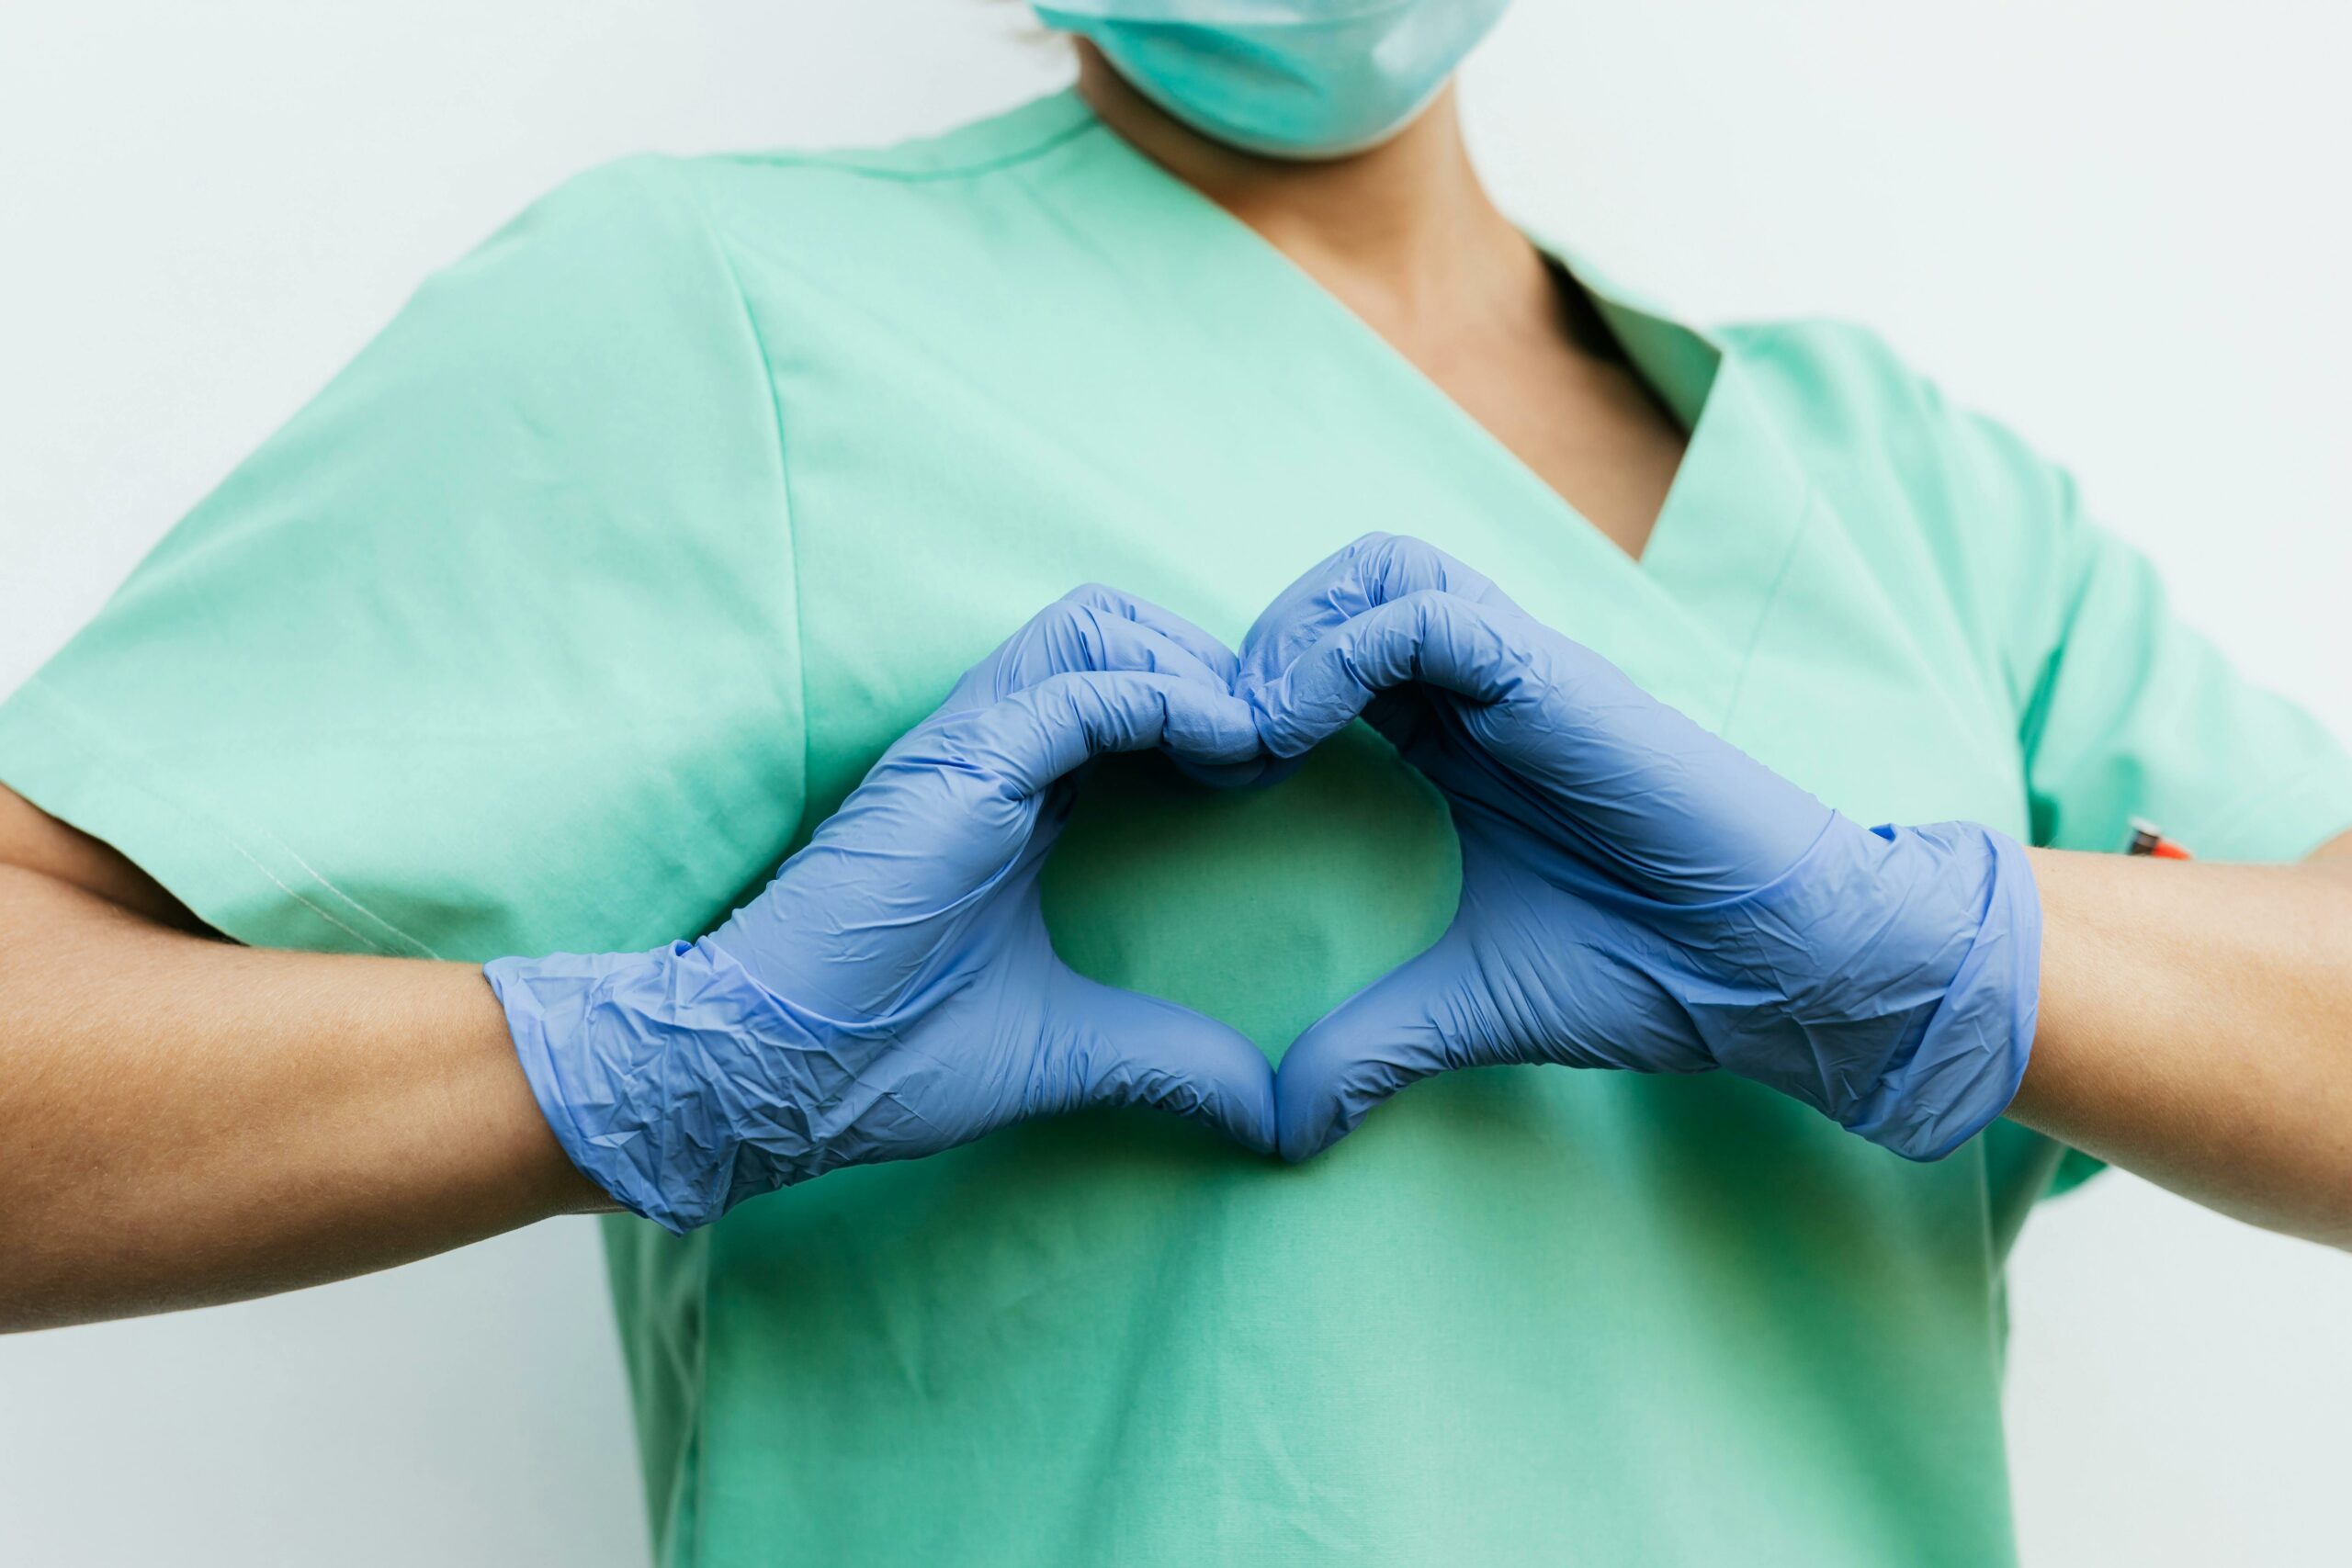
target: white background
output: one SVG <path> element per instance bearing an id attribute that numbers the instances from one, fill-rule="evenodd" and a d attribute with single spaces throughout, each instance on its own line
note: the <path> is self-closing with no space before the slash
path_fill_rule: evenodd
<path id="1" fill-rule="evenodd" d="M 2167 565 L 2187 615 L 2352 735 L 2352 662 L 2342 657 L 2352 553 L 2345 190 L 2346 10 L 2319 4 L 2166 5 L 2020 0 L 1974 5 L 1525 2 L 1471 71 L 1471 118 L 1491 176 L 1523 219 L 1699 317 L 1827 313 L 1871 321 L 1970 401 L 1996 409 L 2075 467 L 2106 516 Z M 1059 82 L 1067 67 L 1003 0 L 508 0 L 345 7 L 272 0 L 11 0 L 0 9 L 0 691 L 62 641 L 167 525 L 350 355 L 421 278 L 561 176 L 627 151 L 884 140 L 985 112 Z M 0 1561 L 26 1564 L 624 1564 L 645 1556 L 623 1398 L 590 1227 L 560 1223 L 395 1273 L 229 1310 L 0 1340 Z M 2335 1508 L 2352 1457 L 2352 1260 L 2231 1225 L 2119 1176 L 2039 1215 L 2016 1260 L 2011 1406 L 2021 1529 L 2029 1564 L 2341 1563 L 2351 1554 Z"/>

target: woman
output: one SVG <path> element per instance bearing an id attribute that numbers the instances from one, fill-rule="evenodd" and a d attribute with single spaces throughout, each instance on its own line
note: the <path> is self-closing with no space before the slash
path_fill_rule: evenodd
<path id="1" fill-rule="evenodd" d="M 177 530 L 93 626 L 0 713 L 0 1035 L 19 1066 L 0 1091 L 20 1193 L 1 1220 L 9 1322 L 59 1323 L 254 1294 L 387 1265 L 564 1211 L 633 1208 L 608 1233 L 658 1532 L 673 1562 L 1996 1562 L 2009 1551 L 1998 1410 L 2000 1256 L 2072 1144 L 2262 1224 L 2340 1241 L 2352 1232 L 2352 1164 L 2342 1148 L 2352 888 L 2324 851 L 2352 823 L 2352 777 L 2333 741 L 2170 622 L 2145 566 L 2084 522 L 2064 480 L 1997 428 L 1952 412 L 1866 335 L 1811 327 L 1700 334 L 1579 282 L 1491 208 L 1464 155 L 1446 79 L 1498 6 L 1104 3 L 1046 11 L 1081 39 L 1080 89 L 937 140 L 872 154 L 632 162 L 575 181 L 427 288 L 374 347 Z M 2222 863 L 2162 865 L 2112 856 L 2140 816 Z M 1496 1061 L 1632 1070 L 1441 1072 Z"/>

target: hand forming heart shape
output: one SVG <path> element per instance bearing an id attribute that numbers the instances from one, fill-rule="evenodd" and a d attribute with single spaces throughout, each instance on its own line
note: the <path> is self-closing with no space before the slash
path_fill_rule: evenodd
<path id="1" fill-rule="evenodd" d="M 1462 845 L 1463 889 L 1457 916 L 1439 943 L 1336 1008 L 1293 1043 L 1277 1074 L 1278 1140 L 1285 1158 L 1305 1159 L 1348 1134 L 1377 1101 L 1419 1077 L 1462 1066 L 1542 1062 L 1665 1073 L 1729 1070 L 1789 1093 L 1860 1134 L 1916 1159 L 1940 1158 L 2005 1110 L 2023 1073 L 2038 998 L 2040 906 L 2024 852 L 2012 840 L 1973 823 L 1864 829 L 1644 692 L 1599 655 L 1532 620 L 1487 578 L 1418 540 L 1374 534 L 1334 554 L 1281 593 L 1247 635 L 1235 690 L 1251 703 L 1269 754 L 1294 759 L 1362 716 L 1446 797 Z"/>

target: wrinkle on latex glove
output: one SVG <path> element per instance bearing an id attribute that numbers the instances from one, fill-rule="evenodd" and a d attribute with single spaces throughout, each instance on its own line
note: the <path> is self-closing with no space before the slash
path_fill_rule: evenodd
<path id="1" fill-rule="evenodd" d="M 1023 671 L 1120 670 L 1170 673 L 1229 691 L 1238 672 L 1238 656 L 1222 642 L 1183 618 L 1151 603 L 1100 584 L 1087 584 L 1063 597 L 1053 615 L 1035 617 L 987 662 L 966 674 L 946 706 L 968 706 L 1010 694 L 1008 681 Z M 1178 771 L 1216 787 L 1237 787 L 1260 783 L 1266 777 L 1268 760 L 1256 749 L 1231 761 L 1205 761 L 1180 748 L 1169 751 Z"/>
<path id="2" fill-rule="evenodd" d="M 1940 1158 L 1997 1116 L 2016 1092 L 2031 1043 L 2039 985 L 2040 905 L 2022 848 L 1972 822 L 1864 829 L 1637 687 L 1608 660 L 1529 617 L 1488 579 L 1418 540 L 1369 535 L 1317 565 L 1270 605 L 1244 643 L 1237 690 L 1252 704 L 1268 750 L 1294 758 L 1363 716 L 1446 795 L 1463 847 L 1463 904 L 1443 940 L 1314 1024 L 1284 1055 L 1276 1088 L 1283 1153 L 1300 1159 L 1343 1137 L 1378 1101 L 1416 1078 L 1465 1066 L 1535 1062 L 1672 1073 L 1725 1069 L 1781 1089 L 1906 1157 Z"/>
<path id="3" fill-rule="evenodd" d="M 1194 1119 L 1259 1153 L 1274 1149 L 1272 1071 L 1255 1044 L 1227 1026 L 1174 1004 L 1100 986 L 1071 972 L 1053 952 L 1038 900 L 1037 874 L 1068 817 L 1072 774 L 1100 754 L 1155 748 L 1198 769 L 1250 768 L 1261 753 L 1254 714 L 1228 692 L 1234 657 L 1185 621 L 1113 590 L 1089 586 L 1047 609 L 962 679 L 942 708 L 899 740 L 761 895 L 710 935 L 643 953 L 501 960 L 486 966 L 541 1110 L 571 1160 L 628 1209 L 680 1233 L 715 1219 L 737 1201 L 846 1166 L 930 1156 L 1020 1121 L 1093 1106 L 1141 1106 Z"/>

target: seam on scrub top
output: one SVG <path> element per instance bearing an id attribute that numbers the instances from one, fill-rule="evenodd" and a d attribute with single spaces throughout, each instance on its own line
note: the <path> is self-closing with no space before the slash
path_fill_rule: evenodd
<path id="1" fill-rule="evenodd" d="M 357 913 L 415 947 L 426 957 L 439 960 L 444 957 L 427 942 L 402 929 L 346 894 L 313 867 L 287 843 L 264 829 L 262 837 L 281 851 L 318 885 Z M 322 917 L 334 921 L 322 910 Z"/>
<path id="2" fill-rule="evenodd" d="M 234 840 L 224 836 L 224 840 L 287 895 L 332 926 L 345 932 L 363 943 L 372 952 L 383 953 L 389 952 L 382 944 L 336 918 L 331 913 L 307 898 L 270 870 L 268 866 Z M 425 944 L 366 909 L 328 883 L 297 856 L 292 856 L 306 873 L 321 886 L 369 918 L 379 921 L 388 930 L 413 943 L 425 956 L 438 960 L 442 956 Z M 279 841 L 277 845 L 291 856 L 293 852 Z"/>
<path id="3" fill-rule="evenodd" d="M 349 925 L 282 879 L 225 826 L 219 813 L 209 802 L 198 807 L 150 784 L 151 770 L 142 754 L 120 746 L 103 725 L 85 714 L 66 697 L 36 676 L 24 682 L 28 688 L 38 688 L 57 712 L 88 733 L 106 754 L 134 761 L 123 780 L 177 817 L 200 822 L 220 842 L 228 846 L 298 905 L 379 955 L 390 952 L 379 941 Z M 321 886 L 431 956 L 439 957 L 432 950 L 343 895 L 273 835 L 264 832 L 259 837 L 284 851 Z"/>
<path id="4" fill-rule="evenodd" d="M 411 945 L 425 957 L 439 960 L 444 956 L 421 939 L 410 933 L 340 889 L 276 834 L 266 828 L 255 829 L 259 839 L 282 852 L 316 884 L 354 912 Z M 320 916 L 381 952 L 382 946 L 311 904 Z M 281 882 L 257 859 L 255 864 L 291 897 L 300 897 L 292 888 Z M 240 845 L 234 845 L 249 859 L 254 859 Z"/>
<path id="5" fill-rule="evenodd" d="M 1718 721 L 1718 729 L 1728 725 L 1741 700 L 1757 649 L 1760 645 L 1802 545 L 1818 509 L 1819 490 L 1808 479 L 1803 507 L 1786 549 L 1759 607 L 1754 627 L 1740 656 L 1731 688 Z"/>
<path id="6" fill-rule="evenodd" d="M 1012 167 L 1038 157 L 1089 132 L 1104 129 L 1102 122 L 1090 112 L 1085 118 L 1031 144 L 981 162 L 933 169 L 904 169 L 880 165 L 863 165 L 852 161 L 853 153 L 786 151 L 767 152 L 723 154 L 722 158 L 757 163 L 772 166 L 819 169 L 905 184 L 919 184 L 978 176 Z M 876 149 L 877 154 L 888 149 Z"/>
<path id="7" fill-rule="evenodd" d="M 806 823 L 810 771 L 810 716 L 805 632 L 805 594 L 796 534 L 796 517 L 781 398 L 771 356 L 725 236 L 702 202 L 691 168 L 678 167 L 679 185 L 732 291 L 743 329 L 767 394 L 771 418 L 771 434 L 782 513 L 781 532 L 790 570 L 793 619 L 791 634 L 795 697 L 800 731 L 797 808 L 790 837 L 797 839 Z"/>

